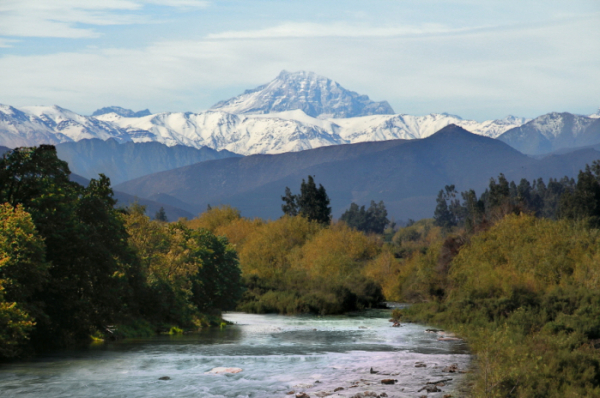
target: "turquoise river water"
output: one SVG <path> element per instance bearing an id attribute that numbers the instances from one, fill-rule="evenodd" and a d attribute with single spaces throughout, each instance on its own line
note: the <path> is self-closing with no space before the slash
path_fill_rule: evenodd
<path id="1" fill-rule="evenodd" d="M 467 368 L 471 358 L 463 341 L 439 341 L 437 335 L 425 332 L 426 326 L 411 324 L 393 328 L 388 320 L 391 312 L 384 310 L 372 310 L 352 315 L 319 317 L 308 316 L 255 315 L 240 313 L 226 313 L 224 318 L 236 324 L 222 329 L 211 329 L 195 334 L 120 341 L 94 345 L 84 349 L 54 352 L 32 360 L 0 365 L 0 397 L 49 397 L 138 397 L 142 398 L 165 397 L 293 397 L 303 391 L 311 397 L 361 397 L 368 391 L 379 395 L 384 393 L 389 397 L 441 397 L 455 390 L 463 374 L 442 372 L 445 367 L 456 363 L 461 371 Z M 216 367 L 237 367 L 243 370 L 235 374 L 212 374 L 207 372 Z M 419 391 L 429 382 L 448 379 L 438 392 Z M 392 385 L 381 384 L 382 379 L 398 380 Z M 167 375 L 171 380 L 158 380 Z"/>

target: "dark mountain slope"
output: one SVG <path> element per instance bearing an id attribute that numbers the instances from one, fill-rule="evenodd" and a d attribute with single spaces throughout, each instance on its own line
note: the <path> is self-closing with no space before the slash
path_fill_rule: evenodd
<path id="1" fill-rule="evenodd" d="M 145 197 L 154 197 L 159 194 L 165 194 L 191 204 L 202 204 L 214 202 L 239 193 L 244 192 L 280 179 L 304 169 L 310 168 L 322 163 L 358 158 L 367 154 L 382 151 L 389 148 L 403 145 L 411 141 L 401 140 L 376 142 L 342 145 L 325 147 L 299 152 L 293 152 L 275 155 L 256 155 L 239 158 L 232 158 L 205 162 L 140 178 L 117 185 L 117 189 Z"/>
<path id="2" fill-rule="evenodd" d="M 392 147 L 376 153 L 366 154 L 357 158 L 325 163 L 298 171 L 282 179 L 228 198 L 225 202 L 237 207 L 245 214 L 266 217 L 277 217 L 281 214 L 280 197 L 286 185 L 297 190 L 301 180 L 309 174 L 316 176 L 317 181 L 325 186 L 332 201 L 334 216 L 338 216 L 353 202 L 366 205 L 370 200 L 384 200 L 390 214 L 399 219 L 432 217 L 437 192 L 448 184 L 455 184 L 458 190 L 474 188 L 480 191 L 489 183 L 490 177 L 506 171 L 513 164 L 529 166 L 534 160 L 495 140 L 472 134 L 457 126 L 448 126 L 432 136 L 425 139 L 411 141 L 401 146 Z"/>
<path id="3" fill-rule="evenodd" d="M 420 140 L 379 142 L 320 148 L 291 154 L 271 155 L 260 155 L 206 162 L 137 179 L 117 186 L 118 190 L 146 197 L 163 194 L 193 205 L 196 210 L 210 204 L 228 203 L 239 208 L 244 215 L 275 218 L 281 216 L 280 197 L 287 186 L 297 191 L 302 178 L 310 174 L 316 176 L 317 183 L 323 184 L 332 200 L 334 215 L 338 216 L 352 202 L 367 203 L 371 200 L 384 200 L 392 216 L 403 218 L 431 217 L 436 194 L 445 184 L 455 184 L 459 190 L 474 188 L 480 191 L 488 184 L 491 176 L 522 168 L 533 169 L 537 161 L 520 153 L 502 142 L 470 133 L 452 124 L 430 137 Z"/>
<path id="4" fill-rule="evenodd" d="M 196 163 L 209 160 L 241 156 L 228 151 L 216 151 L 207 147 L 199 149 L 179 145 L 171 147 L 156 142 L 140 143 L 127 142 L 122 144 L 112 139 L 105 141 L 98 139 L 90 139 L 65 143 L 56 145 L 57 153 L 60 158 L 68 162 L 71 171 L 87 178 L 96 178 L 99 173 L 103 173 L 109 177 L 113 185 L 142 176 L 162 171 L 169 170 Z"/>

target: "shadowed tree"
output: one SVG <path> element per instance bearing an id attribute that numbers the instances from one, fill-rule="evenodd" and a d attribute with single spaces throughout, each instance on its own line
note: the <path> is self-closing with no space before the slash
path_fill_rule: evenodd
<path id="1" fill-rule="evenodd" d="M 314 177 L 309 175 L 306 182 L 303 178 L 299 195 L 293 195 L 288 187 L 286 187 L 285 196 L 282 196 L 282 200 L 286 203 L 282 204 L 282 209 L 285 214 L 290 216 L 301 215 L 311 221 L 315 221 L 322 224 L 329 224 L 331 217 L 331 207 L 329 207 L 330 201 L 325 189 L 321 184 L 317 187 L 314 181 Z"/>

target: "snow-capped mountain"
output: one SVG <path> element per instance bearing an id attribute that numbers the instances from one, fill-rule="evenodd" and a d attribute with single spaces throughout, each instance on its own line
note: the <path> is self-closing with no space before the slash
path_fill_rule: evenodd
<path id="1" fill-rule="evenodd" d="M 117 126 L 91 117 L 83 116 L 57 106 L 31 106 L 18 109 L 11 106 L 0 104 L 0 142 L 5 146 L 12 147 L 38 145 L 43 143 L 54 144 L 90 138 L 98 138 L 103 140 L 114 138 L 120 142 L 130 140 Z"/>
<path id="2" fill-rule="evenodd" d="M 516 128 L 507 131 L 498 138 L 523 153 L 536 155 L 553 152 L 560 149 L 581 147 L 600 143 L 600 118 L 596 118 L 566 113 L 553 112 L 538 117 Z"/>
<path id="3" fill-rule="evenodd" d="M 134 142 L 142 142 L 157 141 L 170 146 L 179 144 L 198 148 L 205 146 L 218 150 L 225 149 L 239 154 L 278 153 L 303 150 L 322 146 L 346 143 L 337 133 L 315 126 L 304 124 L 298 121 L 272 117 L 263 118 L 244 115 L 238 115 L 217 111 L 208 111 L 200 113 L 164 113 L 138 118 L 123 118 L 113 113 L 99 116 L 98 119 L 112 124 L 127 132 Z"/>
<path id="4" fill-rule="evenodd" d="M 225 149 L 239 154 L 278 153 L 297 151 L 331 145 L 371 141 L 424 138 L 450 124 L 456 124 L 474 133 L 494 137 L 511 128 L 521 125 L 525 120 L 520 118 L 509 118 L 481 123 L 446 114 L 433 114 L 425 116 L 395 115 L 374 115 L 350 118 L 324 119 L 312 117 L 299 110 L 267 114 L 239 115 L 218 111 L 209 111 L 198 113 L 162 113 L 140 117 L 124 117 L 112 112 L 95 117 L 83 116 L 59 107 L 27 107 L 18 109 L 0 104 L 0 144 L 9 147 L 38 145 L 44 143 L 54 144 L 75 141 L 88 138 L 115 139 L 120 142 L 159 142 L 171 146 L 179 144 L 197 148 L 205 146 L 218 150 Z"/>
<path id="5" fill-rule="evenodd" d="M 130 132 L 131 139 L 137 142 L 156 141 L 171 145 L 179 144 L 197 147 L 204 146 L 219 150 L 224 149 L 241 154 L 267 153 L 271 154 L 309 149 L 323 146 L 361 142 L 397 139 L 414 139 L 428 137 L 449 124 L 459 125 L 477 134 L 494 137 L 511 128 L 521 125 L 525 120 L 520 118 L 509 118 L 497 121 L 488 121 L 481 123 L 449 115 L 435 114 L 424 116 L 396 115 L 377 115 L 338 119 L 320 119 L 309 116 L 300 110 L 259 115 L 236 115 L 223 112 L 208 111 L 201 113 L 165 113 L 139 118 L 122 118 L 115 114 L 109 114 L 98 117 L 101 121 L 110 122 L 124 130 Z"/>
<path id="6" fill-rule="evenodd" d="M 381 114 L 394 114 L 393 110 L 387 101 L 377 102 L 371 101 L 368 96 L 347 90 L 334 81 L 311 72 L 302 71 L 293 73 L 282 71 L 277 78 L 270 82 L 225 101 L 215 104 L 211 109 L 237 114 L 266 114 L 299 109 L 310 116 L 324 118 L 331 117 L 342 118 Z"/>
<path id="7" fill-rule="evenodd" d="M 597 109 L 599 110 L 595 113 L 588 116 L 588 117 L 597 119 L 600 118 L 600 109 Z"/>

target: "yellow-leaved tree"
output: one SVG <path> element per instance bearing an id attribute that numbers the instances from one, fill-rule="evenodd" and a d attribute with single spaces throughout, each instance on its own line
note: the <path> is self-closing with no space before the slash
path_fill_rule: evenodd
<path id="1" fill-rule="evenodd" d="M 43 315 L 42 310 L 31 300 L 34 293 L 42 288 L 47 278 L 47 270 L 48 266 L 45 260 L 45 247 L 42 239 L 37 232 L 29 214 L 19 204 L 16 208 L 7 203 L 0 205 L 0 357 L 13 357 L 19 354 L 21 345 L 27 341 L 35 323 L 35 318 Z"/>

